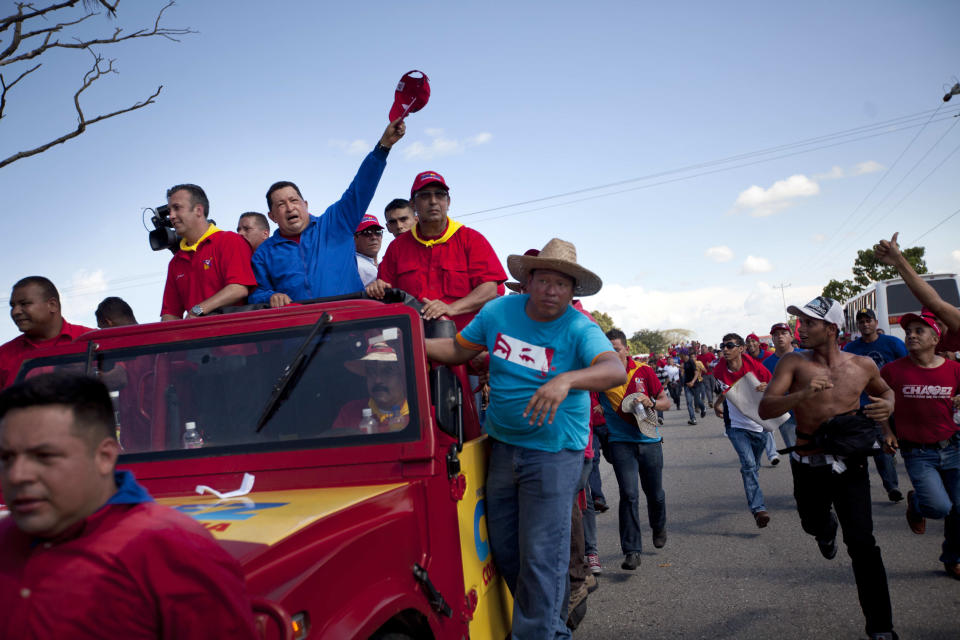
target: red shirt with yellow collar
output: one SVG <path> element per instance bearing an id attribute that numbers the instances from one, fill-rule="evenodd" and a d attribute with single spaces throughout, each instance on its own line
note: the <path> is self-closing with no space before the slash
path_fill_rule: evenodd
<path id="1" fill-rule="evenodd" d="M 161 311 L 161 315 L 171 315 L 182 317 L 185 311 L 215 294 L 229 284 L 238 284 L 250 287 L 257 286 L 251 265 L 252 250 L 244 238 L 234 232 L 222 231 L 212 224 L 195 245 L 188 245 L 185 240 L 181 240 L 180 249 L 173 257 L 169 264 Z"/>
<path id="2" fill-rule="evenodd" d="M 95 330 L 84 326 L 71 324 L 63 319 L 60 333 L 53 338 L 46 340 L 32 340 L 25 335 L 21 335 L 0 346 L 0 389 L 6 388 L 12 384 L 23 360 L 31 357 L 32 352 L 42 348 L 65 344 L 68 344 L 84 333 Z"/>
<path id="3" fill-rule="evenodd" d="M 447 228 L 439 238 L 419 237 L 419 224 L 390 243 L 379 266 L 378 277 L 392 286 L 403 290 L 420 300 L 424 298 L 437 299 L 449 304 L 465 297 L 479 285 L 486 282 L 502 283 L 508 278 L 490 244 L 482 234 L 449 218 Z M 463 329 L 477 313 L 473 312 L 452 317 L 459 331 Z"/>

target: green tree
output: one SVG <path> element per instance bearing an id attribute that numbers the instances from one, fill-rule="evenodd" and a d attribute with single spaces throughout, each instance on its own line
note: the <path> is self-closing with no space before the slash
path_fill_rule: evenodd
<path id="1" fill-rule="evenodd" d="M 864 250 L 860 250 L 852 268 L 853 279 L 840 281 L 831 279 L 822 291 L 822 295 L 844 302 L 860 293 L 872 282 L 887 279 L 898 278 L 899 274 L 894 267 L 879 262 L 872 247 Z M 924 259 L 925 247 L 911 247 L 901 250 L 904 256 L 919 275 L 929 272 Z"/>
<path id="2" fill-rule="evenodd" d="M 663 354 L 669 346 L 669 342 L 664 333 L 658 330 L 642 329 L 633 334 L 629 341 L 632 350 L 635 343 L 639 352 L 645 352 Z"/>
<path id="3" fill-rule="evenodd" d="M 590 311 L 590 313 L 604 332 L 605 333 L 613 329 L 619 329 L 610 315 L 601 311 Z"/>
<path id="4" fill-rule="evenodd" d="M 675 344 L 685 342 L 694 336 L 694 332 L 690 330 L 679 328 L 672 329 L 668 329 L 661 332 L 669 344 Z"/>

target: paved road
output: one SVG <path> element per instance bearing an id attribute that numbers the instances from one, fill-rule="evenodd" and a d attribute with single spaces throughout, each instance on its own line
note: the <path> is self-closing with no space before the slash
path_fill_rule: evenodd
<path id="1" fill-rule="evenodd" d="M 823 559 L 814 540 L 802 532 L 795 509 L 788 461 L 772 468 L 764 459 L 760 482 L 772 520 L 768 528 L 758 530 L 746 504 L 736 454 L 723 432 L 722 421 L 710 413 L 696 426 L 687 426 L 686 409 L 665 414 L 664 478 L 668 515 L 668 542 L 663 549 L 654 549 L 645 522 L 645 500 L 641 494 L 644 547 L 641 566 L 635 573 L 619 569 L 622 560 L 617 527 L 618 489 L 611 465 L 601 462 L 603 486 L 611 509 L 598 517 L 598 537 L 603 571 L 600 588 L 589 597 L 587 616 L 575 634 L 576 640 L 712 638 L 762 639 L 825 638 L 866 638 L 850 562 L 842 544 L 835 560 Z M 882 551 L 890 585 L 895 627 L 902 639 L 960 639 L 960 582 L 947 577 L 938 558 L 944 522 L 929 520 L 925 536 L 914 535 L 906 526 L 904 503 L 889 503 L 875 470 L 871 469 L 875 533 Z M 905 495 L 910 483 L 902 464 L 898 464 L 901 488 Z"/>

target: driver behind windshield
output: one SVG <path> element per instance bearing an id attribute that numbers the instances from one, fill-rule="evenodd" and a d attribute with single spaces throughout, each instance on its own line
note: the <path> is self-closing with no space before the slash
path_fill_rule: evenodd
<path id="1" fill-rule="evenodd" d="M 349 371 L 365 377 L 369 398 L 351 401 L 342 408 L 334 422 L 332 429 L 360 430 L 364 409 L 370 409 L 372 417 L 376 419 L 377 425 L 374 432 L 397 431 L 403 429 L 409 421 L 409 410 L 405 395 L 405 387 L 403 370 L 396 351 L 385 342 L 374 342 L 369 346 L 365 355 L 359 359 L 346 362 L 345 366 Z"/>

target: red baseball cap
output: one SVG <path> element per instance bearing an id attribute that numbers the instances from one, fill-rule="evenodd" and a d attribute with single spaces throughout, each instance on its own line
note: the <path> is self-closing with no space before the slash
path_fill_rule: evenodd
<path id="1" fill-rule="evenodd" d="M 755 340 L 759 342 L 760 340 L 758 336 L 754 333 L 750 333 L 746 338 L 746 340 L 750 340 L 751 339 Z"/>
<path id="2" fill-rule="evenodd" d="M 371 214 L 365 214 L 361 221 L 356 229 L 355 233 L 358 233 L 368 228 L 372 227 L 383 228 L 380 224 L 376 216 Z"/>
<path id="3" fill-rule="evenodd" d="M 405 74 L 397 84 L 394 103 L 389 113 L 389 119 L 391 123 L 398 118 L 405 118 L 408 114 L 421 110 L 427 103 L 430 96 L 429 78 L 422 71 L 414 70 Z"/>
<path id="4" fill-rule="evenodd" d="M 424 171 L 417 175 L 411 188 L 411 199 L 413 199 L 415 193 L 430 184 L 437 183 L 441 185 L 447 190 L 450 190 L 442 175 L 434 171 Z"/>
<path id="5" fill-rule="evenodd" d="M 912 322 L 917 321 L 924 322 L 934 330 L 938 337 L 943 337 L 940 328 L 936 322 L 936 316 L 928 308 L 923 307 L 920 315 L 909 313 L 901 317 L 899 324 L 904 330 Z"/>
<path id="6" fill-rule="evenodd" d="M 771 335 L 775 332 L 779 330 L 791 332 L 790 326 L 785 323 L 775 323 L 770 329 L 770 333 Z"/>

